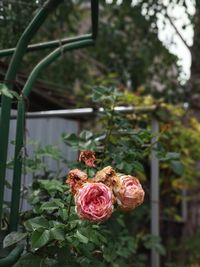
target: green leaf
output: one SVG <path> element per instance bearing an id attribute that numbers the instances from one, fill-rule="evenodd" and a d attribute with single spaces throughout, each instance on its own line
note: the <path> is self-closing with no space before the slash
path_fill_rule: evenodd
<path id="1" fill-rule="evenodd" d="M 95 102 L 99 102 L 105 99 L 105 95 L 107 92 L 106 88 L 102 86 L 100 87 L 95 87 L 93 90 L 92 100 Z"/>
<path id="2" fill-rule="evenodd" d="M 155 245 L 155 249 L 159 252 L 160 255 L 164 256 L 166 254 L 166 250 L 165 250 L 164 246 L 158 243 Z"/>
<path id="3" fill-rule="evenodd" d="M 160 237 L 149 234 L 149 235 L 144 236 L 143 241 L 144 239 L 144 244 L 145 248 L 150 249 L 154 248 L 156 250 L 162 255 L 165 255 L 165 249 L 163 245 L 161 243 Z"/>
<path id="4" fill-rule="evenodd" d="M 54 210 L 59 208 L 59 206 L 53 201 L 49 202 L 43 203 L 41 207 L 40 206 L 40 211 L 49 210 Z"/>
<path id="5" fill-rule="evenodd" d="M 52 259 L 46 259 L 35 254 L 29 253 L 26 254 L 20 257 L 16 264 L 15 263 L 14 267 L 37 267 L 35 266 L 42 267 L 57 267 L 59 266 L 57 261 L 51 258 Z"/>
<path id="6" fill-rule="evenodd" d="M 11 93 L 12 97 L 13 96 L 17 99 L 19 100 L 20 98 L 19 94 L 15 91 L 11 90 L 8 91 Z"/>
<path id="7" fill-rule="evenodd" d="M 83 235 L 77 230 L 76 235 L 75 233 L 75 237 L 77 237 L 80 242 L 83 243 L 87 244 L 88 242 L 88 238 L 87 237 Z"/>
<path id="8" fill-rule="evenodd" d="M 142 164 L 138 161 L 134 161 L 133 164 L 133 166 L 136 172 L 137 171 L 143 172 L 144 170 L 144 168 Z"/>
<path id="9" fill-rule="evenodd" d="M 49 227 L 49 223 L 48 220 L 43 217 L 36 217 L 32 219 L 30 219 L 24 223 L 25 226 L 27 230 L 31 231 L 35 230 L 39 228 L 42 228 L 47 229 Z"/>
<path id="10" fill-rule="evenodd" d="M 10 98 L 13 98 L 13 96 L 8 88 L 5 84 L 0 84 L 0 94 L 4 95 Z"/>
<path id="11" fill-rule="evenodd" d="M 15 267 L 28 267 L 26 266 L 30 267 L 43 266 L 45 265 L 42 265 L 42 261 L 44 260 L 37 255 L 31 253 L 27 253 L 29 254 L 26 254 L 21 257 L 20 258 L 14 266 Z"/>
<path id="12" fill-rule="evenodd" d="M 166 154 L 166 158 L 169 160 L 176 160 L 180 158 L 180 153 L 174 152 L 169 152 Z"/>
<path id="13" fill-rule="evenodd" d="M 65 230 L 63 228 L 57 227 L 53 227 L 55 228 L 50 229 L 50 238 L 53 239 L 61 241 L 65 240 Z"/>
<path id="14" fill-rule="evenodd" d="M 83 130 L 80 134 L 80 138 L 86 141 L 87 140 L 89 140 L 93 135 L 93 133 L 89 131 L 84 130 L 84 132 Z"/>
<path id="15" fill-rule="evenodd" d="M 170 165 L 172 169 L 177 175 L 181 176 L 183 174 L 184 170 L 183 164 L 179 161 L 174 160 L 170 162 Z"/>
<path id="16" fill-rule="evenodd" d="M 61 160 L 62 158 L 61 152 L 60 151 L 58 147 L 54 145 L 46 145 L 44 146 L 39 146 L 39 148 L 34 152 L 38 155 L 36 156 L 41 158 L 46 157 L 47 157 L 51 158 L 55 160 Z"/>
<path id="17" fill-rule="evenodd" d="M 40 208 L 41 211 L 48 210 L 53 210 L 61 208 L 64 208 L 64 204 L 59 200 L 55 199 L 53 200 L 45 203 L 44 202 Z"/>
<path id="18" fill-rule="evenodd" d="M 162 153 L 160 156 L 158 152 L 158 155 L 160 160 L 164 161 L 179 160 L 180 156 L 180 153 L 173 152 L 170 152 L 166 153 L 166 155 L 162 155 Z"/>
<path id="19" fill-rule="evenodd" d="M 68 216 L 68 213 L 66 208 L 62 209 L 59 209 L 59 214 L 63 221 L 64 219 L 64 221 L 67 220 Z"/>
<path id="20" fill-rule="evenodd" d="M 75 150 L 77 150 L 79 147 L 79 138 L 74 134 L 64 134 L 62 137 L 64 142 Z"/>
<path id="21" fill-rule="evenodd" d="M 42 188 L 46 190 L 50 193 L 52 192 L 56 192 L 58 191 L 62 193 L 64 192 L 65 189 L 66 191 L 66 186 L 64 185 L 59 181 L 54 179 L 55 180 L 48 181 L 50 180 L 38 180 L 39 183 L 41 187 Z"/>
<path id="22" fill-rule="evenodd" d="M 31 248 L 32 250 L 37 249 L 47 244 L 50 240 L 50 231 L 48 230 L 39 229 L 41 230 L 37 231 L 39 230 L 34 231 L 31 237 Z"/>
<path id="23" fill-rule="evenodd" d="M 104 106 L 105 102 L 111 103 L 115 101 L 114 100 L 118 97 L 121 97 L 122 95 L 121 93 L 117 91 L 114 87 L 107 87 L 109 88 L 102 86 L 97 86 L 99 87 L 95 87 L 93 90 L 92 100 L 95 102 L 98 102 L 103 104 Z"/>
<path id="24" fill-rule="evenodd" d="M 13 232 L 11 232 L 11 233 L 7 235 L 4 239 L 3 243 L 3 247 L 5 248 L 14 244 L 17 243 L 23 239 L 27 236 L 27 233 Z"/>

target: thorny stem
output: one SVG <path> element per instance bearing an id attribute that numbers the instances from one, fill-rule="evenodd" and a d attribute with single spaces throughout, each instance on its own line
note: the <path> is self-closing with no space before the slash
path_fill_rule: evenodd
<path id="1" fill-rule="evenodd" d="M 163 133 L 167 131 L 165 130 L 161 130 L 161 132 L 156 135 L 156 141 L 152 142 L 148 147 L 149 148 L 146 148 L 147 153 L 149 153 L 149 150 L 150 152 L 157 143 L 158 145 L 158 142 L 160 141 L 160 137 L 161 138 Z"/>
<path id="2" fill-rule="evenodd" d="M 73 194 L 72 196 L 71 194 L 68 208 L 67 216 L 67 220 L 69 220 L 69 218 L 71 210 L 72 202 L 73 198 Z"/>
<path id="3" fill-rule="evenodd" d="M 86 167 L 86 173 L 89 178 L 89 169 L 87 165 Z"/>
<path id="4" fill-rule="evenodd" d="M 23 187 L 21 199 L 20 209 L 19 209 L 21 213 L 23 206 L 24 199 L 25 195 L 25 192 L 24 194 L 25 189 L 26 173 L 26 163 L 27 153 L 27 149 L 26 144 L 27 146 L 26 130 L 26 117 L 24 117 L 24 126 L 25 124 L 24 130 L 23 147 L 22 147 L 24 150 L 22 154 L 21 152 L 21 157 L 23 157 L 23 164 L 22 162 L 23 166 Z"/>
<path id="5" fill-rule="evenodd" d="M 108 128 L 106 134 L 105 143 L 103 153 L 105 155 L 108 145 L 110 136 L 112 132 L 113 128 L 113 124 L 112 124 L 115 111 L 114 108 L 115 110 L 115 106 L 117 98 L 118 97 L 115 97 L 113 103 L 111 110 L 111 115 L 108 121 L 107 126 Z M 105 156 L 101 163 L 101 168 L 102 168 L 106 158 Z"/>

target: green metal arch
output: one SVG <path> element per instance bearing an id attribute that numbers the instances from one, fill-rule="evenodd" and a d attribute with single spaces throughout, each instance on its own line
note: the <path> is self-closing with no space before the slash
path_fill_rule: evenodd
<path id="1" fill-rule="evenodd" d="M 4 50 L 0 51 L 0 56 L 7 56 L 13 54 L 5 79 L 6 81 L 15 80 L 16 76 L 24 55 L 28 51 L 33 51 L 41 49 L 59 47 L 38 63 L 31 73 L 25 85 L 19 100 L 18 105 L 17 125 L 16 134 L 16 139 L 14 161 L 14 173 L 13 175 L 12 194 L 10 224 L 10 231 L 17 231 L 19 212 L 20 191 L 21 183 L 21 178 L 22 158 L 20 157 L 20 153 L 23 146 L 23 138 L 25 113 L 24 96 L 28 96 L 32 88 L 33 84 L 37 78 L 39 73 L 48 65 L 59 57 L 64 52 L 85 47 L 87 46 L 94 45 L 98 30 L 98 24 L 99 0 L 91 0 L 91 9 L 92 33 L 81 36 L 65 39 L 52 41 L 33 45 L 28 47 L 29 42 L 45 20 L 49 13 L 53 11 L 63 0 L 47 0 L 25 30 L 18 42 L 16 48 Z M 11 108 L 11 99 L 3 95 L 0 118 L 0 222 L 2 217 L 2 212 L 4 192 L 5 174 L 6 169 L 7 151 Z M 23 251 L 23 246 L 18 246 L 6 257 L 0 260 L 0 266 L 9 266 L 15 262 Z M 12 89 L 14 84 L 6 82 L 8 89 Z"/>

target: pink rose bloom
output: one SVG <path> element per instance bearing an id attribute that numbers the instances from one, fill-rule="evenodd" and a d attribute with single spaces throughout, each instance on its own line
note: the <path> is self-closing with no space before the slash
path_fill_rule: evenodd
<path id="1" fill-rule="evenodd" d="M 81 219 L 84 219 L 96 222 L 100 222 L 105 220 L 109 218 L 111 216 L 113 209 L 113 205 L 112 200 L 113 198 L 111 189 L 102 183 L 85 183 L 82 188 L 80 188 L 77 192 L 75 196 L 76 211 L 78 215 Z"/>
<path id="2" fill-rule="evenodd" d="M 68 183 L 70 187 L 70 189 L 73 195 L 74 194 L 75 194 L 80 187 L 82 187 L 82 185 L 86 182 L 88 177 L 87 178 L 87 174 L 78 169 L 72 169 L 74 170 L 70 170 L 67 177 L 66 183 Z"/>
<path id="3" fill-rule="evenodd" d="M 114 189 L 114 193 L 116 197 L 117 202 L 121 209 L 122 209 L 125 211 L 127 211 L 135 208 L 141 204 L 143 203 L 145 194 L 143 189 L 138 179 L 135 177 L 128 175 L 121 175 L 120 178 L 120 182 Z"/>

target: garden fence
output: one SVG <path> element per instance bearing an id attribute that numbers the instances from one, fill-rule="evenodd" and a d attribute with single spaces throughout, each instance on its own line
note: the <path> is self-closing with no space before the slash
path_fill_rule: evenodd
<path id="1" fill-rule="evenodd" d="M 33 159 L 34 151 L 37 147 L 37 143 L 42 147 L 49 145 L 58 147 L 59 150 L 64 158 L 70 161 L 77 160 L 77 152 L 71 150 L 70 147 L 63 143 L 61 137 L 63 133 L 73 133 L 78 134 L 79 130 L 79 121 L 75 120 L 58 117 L 54 116 L 50 118 L 47 117 L 29 118 L 26 119 L 26 151 L 25 151 L 27 159 Z M 14 152 L 14 145 L 13 145 L 15 137 L 16 121 L 16 115 L 12 115 L 12 119 L 10 123 L 10 128 L 8 150 L 8 161 L 12 160 Z M 32 173 L 22 174 L 22 179 L 21 188 L 28 188 L 32 183 Z M 49 171 L 57 171 L 58 167 L 56 161 L 49 157 L 45 162 L 49 168 Z M 27 201 L 27 198 L 22 197 L 20 201 L 20 211 L 24 211 L 30 209 L 30 206 Z M 5 186 L 4 201 L 9 202 L 11 201 L 11 189 Z M 12 182 L 11 178 L 13 175 L 13 169 L 7 169 L 6 174 L 6 180 L 10 185 Z M 67 170 L 68 172 L 67 166 L 62 163 L 59 165 L 59 169 L 63 171 L 60 172 L 60 176 L 66 176 Z"/>

